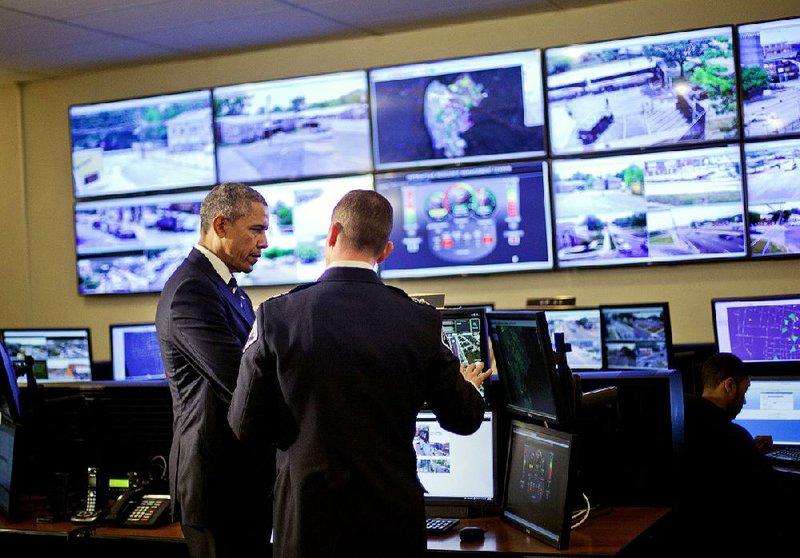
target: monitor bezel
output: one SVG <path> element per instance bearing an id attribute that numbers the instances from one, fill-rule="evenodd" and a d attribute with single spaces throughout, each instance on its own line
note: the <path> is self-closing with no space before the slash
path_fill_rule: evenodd
<path id="1" fill-rule="evenodd" d="M 561 550 L 568 549 L 572 523 L 572 503 L 576 483 L 577 465 L 577 438 L 574 434 L 537 425 L 519 420 L 515 419 L 510 421 L 501 508 L 501 519 L 520 529 L 529 535 L 549 545 Z M 555 538 L 550 537 L 543 533 L 533 529 L 521 521 L 510 515 L 507 508 L 512 460 L 513 443 L 515 438 L 515 429 L 525 430 L 540 436 L 557 438 L 568 445 L 568 461 L 566 469 L 567 477 L 565 492 L 565 500 L 560 518 L 562 522 L 560 531 Z"/>
<path id="2" fill-rule="evenodd" d="M 31 327 L 17 328 L 3 328 L 0 332 L 0 341 L 4 343 L 7 348 L 6 334 L 9 332 L 41 332 L 43 333 L 56 332 L 77 331 L 86 332 L 90 373 L 90 378 L 87 380 L 53 380 L 36 378 L 37 384 L 60 385 L 84 384 L 93 381 L 93 367 L 94 369 L 91 329 L 87 326 L 80 326 L 76 327 L 49 327 L 35 328 Z"/>
<path id="3" fill-rule="evenodd" d="M 493 311 L 487 312 L 487 326 L 489 330 L 490 340 L 497 365 L 498 381 L 502 388 L 504 409 L 509 413 L 515 416 L 541 421 L 550 425 L 556 425 L 562 427 L 568 425 L 571 421 L 568 415 L 570 405 L 568 399 L 569 394 L 565 393 L 564 381 L 557 367 L 544 311 L 534 310 L 509 310 L 507 311 Z M 534 320 L 537 330 L 536 336 L 540 343 L 539 349 L 546 366 L 551 385 L 551 389 L 548 395 L 554 401 L 555 415 L 551 415 L 541 411 L 520 406 L 509 402 L 508 384 L 504 379 L 500 368 L 504 365 L 503 350 L 500 344 L 495 344 L 492 337 L 492 323 L 494 319 L 501 320 Z M 540 335 L 543 328 L 547 335 Z"/>
<path id="4" fill-rule="evenodd" d="M 603 370 L 662 370 L 674 368 L 673 357 L 672 342 L 671 319 L 669 309 L 669 302 L 664 301 L 660 302 L 640 302 L 625 304 L 602 304 L 599 306 L 601 311 L 601 332 L 603 344 Z M 667 363 L 666 367 L 627 367 L 615 365 L 613 368 L 609 366 L 608 354 L 607 318 L 604 310 L 620 310 L 629 308 L 635 310 L 651 308 L 661 308 L 664 322 L 665 336 L 665 348 Z"/>

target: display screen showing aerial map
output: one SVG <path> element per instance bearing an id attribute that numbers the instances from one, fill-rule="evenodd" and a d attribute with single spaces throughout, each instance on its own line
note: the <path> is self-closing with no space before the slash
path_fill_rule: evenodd
<path id="1" fill-rule="evenodd" d="M 376 175 L 376 190 L 388 198 L 394 209 L 394 224 L 391 236 L 395 250 L 381 266 L 382 277 L 389 278 L 436 276 L 543 269 L 551 269 L 549 197 L 546 178 L 546 166 L 540 162 L 534 162 Z"/>
<path id="2" fill-rule="evenodd" d="M 362 173 L 371 170 L 366 71 L 357 71 L 221 87 L 213 89 L 217 153 L 220 181 L 266 181 L 318 176 Z"/>
<path id="3" fill-rule="evenodd" d="M 633 369 L 642 368 L 668 369 L 671 337 L 667 303 L 654 305 L 632 305 L 624 307 L 600 307 L 603 330 L 604 350 L 606 361 L 605 368 Z"/>
<path id="4" fill-rule="evenodd" d="M 551 152 L 556 155 L 607 151 L 738 138 L 737 87 L 731 27 L 716 28 L 547 49 L 546 53 L 548 106 Z"/>
<path id="5" fill-rule="evenodd" d="M 732 300 L 718 299 L 713 301 L 715 334 L 720 352 L 732 352 L 746 362 L 768 363 L 800 360 L 800 294 L 766 299 L 752 299 Z"/>
<path id="6" fill-rule="evenodd" d="M 743 120 L 745 137 L 779 136 L 800 133 L 800 18 L 775 21 L 738 26 L 740 71 L 743 91 Z"/>
<path id="7" fill-rule="evenodd" d="M 375 168 L 379 170 L 413 166 L 426 166 L 466 162 L 474 162 L 540 155 L 545 153 L 543 98 L 541 78 L 541 55 L 539 50 L 525 51 L 370 70 L 370 81 L 373 125 L 373 148 Z"/>
<path id="8" fill-rule="evenodd" d="M 762 257 L 792 254 L 800 254 L 800 139 L 790 139 L 746 144 L 745 151 L 747 179 L 750 246 L 751 256 Z"/>
<path id="9" fill-rule="evenodd" d="M 571 369 L 590 370 L 598 370 L 602 368 L 602 349 L 600 309 L 596 308 L 554 309 L 546 309 L 545 313 L 552 342 L 556 332 L 564 333 L 564 342 L 571 346 L 570 351 L 566 353 L 567 362 Z"/>
<path id="10" fill-rule="evenodd" d="M 701 259 L 746 257 L 744 197 L 739 146 L 730 145 L 721 147 L 586 159 L 553 161 L 553 184 L 556 230 L 555 243 L 558 267 L 678 261 Z"/>
<path id="11" fill-rule="evenodd" d="M 88 105 L 72 106 L 69 110 L 72 144 L 72 169 L 75 198 L 81 198 L 200 186 L 211 186 L 217 181 L 212 123 L 210 90 Z"/>

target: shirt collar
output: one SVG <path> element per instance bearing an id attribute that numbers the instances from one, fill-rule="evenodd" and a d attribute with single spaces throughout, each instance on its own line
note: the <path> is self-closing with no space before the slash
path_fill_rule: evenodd
<path id="1" fill-rule="evenodd" d="M 328 268 L 339 267 L 345 267 L 360 268 L 369 270 L 374 271 L 374 266 L 368 263 L 363 261 L 351 260 L 341 260 L 332 262 L 327 266 Z"/>
<path id="2" fill-rule="evenodd" d="M 200 244 L 195 244 L 194 248 L 203 254 L 209 261 L 214 269 L 222 279 L 224 283 L 228 284 L 232 276 L 231 272 L 218 256 Z"/>

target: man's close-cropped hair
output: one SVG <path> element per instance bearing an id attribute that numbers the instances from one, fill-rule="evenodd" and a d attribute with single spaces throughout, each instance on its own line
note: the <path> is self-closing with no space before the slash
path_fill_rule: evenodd
<path id="1" fill-rule="evenodd" d="M 200 212 L 201 222 L 201 232 L 207 233 L 216 215 L 222 215 L 232 222 L 237 220 L 250 212 L 252 203 L 260 203 L 266 206 L 267 202 L 259 192 L 250 187 L 240 183 L 226 182 L 215 186 L 207 195 L 202 203 Z"/>
<path id="2" fill-rule="evenodd" d="M 704 388 L 714 388 L 730 376 L 738 384 L 749 376 L 745 366 L 741 359 L 735 355 L 730 353 L 717 353 L 709 358 L 703 365 L 701 375 Z"/>
<path id="3" fill-rule="evenodd" d="M 353 190 L 345 195 L 337 204 L 333 212 L 333 222 L 342 227 L 339 234 L 344 236 L 347 245 L 358 251 L 367 251 L 371 254 L 377 256 L 383 251 L 389 239 L 393 221 L 393 208 L 387 199 L 379 193 L 369 190 Z"/>

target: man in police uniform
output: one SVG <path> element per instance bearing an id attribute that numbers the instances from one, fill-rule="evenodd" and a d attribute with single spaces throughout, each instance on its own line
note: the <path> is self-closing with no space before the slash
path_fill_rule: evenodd
<path id="1" fill-rule="evenodd" d="M 391 254 L 392 207 L 384 197 L 373 191 L 359 190 L 348 193 L 335 207 L 327 238 L 326 257 L 328 268 L 316 283 L 302 286 L 260 304 L 256 322 L 246 345 L 228 417 L 236 436 L 274 442 L 278 448 L 278 472 L 275 490 L 274 557 L 360 556 L 368 550 L 380 556 L 419 556 L 426 548 L 423 489 L 416 476 L 416 456 L 412 444 L 417 413 L 426 402 L 445 429 L 464 435 L 478 430 L 485 405 L 477 389 L 490 372 L 482 364 L 463 367 L 442 339 L 441 318 L 437 309 L 408 297 L 402 290 L 383 285 L 373 268 Z"/>

